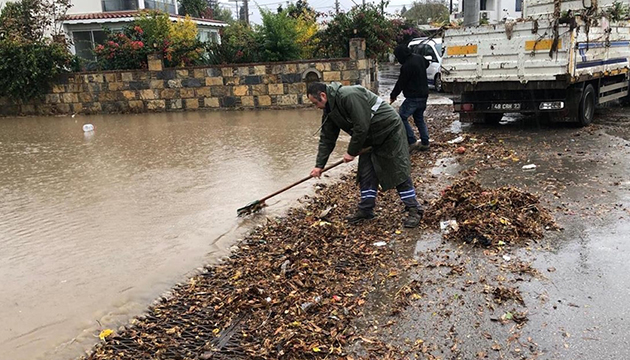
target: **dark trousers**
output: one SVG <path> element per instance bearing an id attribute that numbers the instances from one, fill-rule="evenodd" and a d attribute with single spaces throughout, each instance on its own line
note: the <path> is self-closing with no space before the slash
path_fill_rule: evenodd
<path id="1" fill-rule="evenodd" d="M 419 131 L 421 142 L 424 145 L 429 145 L 429 138 L 428 129 L 424 117 L 424 112 L 427 106 L 427 98 L 406 98 L 400 107 L 399 111 L 399 115 L 402 119 L 406 130 L 408 143 L 412 144 L 416 142 L 416 138 L 413 130 L 408 120 L 409 116 L 413 116 L 414 122 Z"/>
<path id="2" fill-rule="evenodd" d="M 371 158 L 370 153 L 359 156 L 359 165 L 358 172 L 361 194 L 361 198 L 358 208 L 367 212 L 372 213 L 375 206 L 379 182 Z M 406 208 L 420 208 L 416 195 L 415 189 L 412 182 L 411 178 L 408 177 L 403 183 L 399 184 L 396 188 L 401 199 Z"/>

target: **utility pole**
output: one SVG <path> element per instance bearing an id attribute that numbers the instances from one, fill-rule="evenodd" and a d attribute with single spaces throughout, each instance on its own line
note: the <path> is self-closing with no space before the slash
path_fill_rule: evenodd
<path id="1" fill-rule="evenodd" d="M 339 14 L 340 9 L 339 0 L 335 0 L 335 10 L 336 14 Z"/>
<path id="2" fill-rule="evenodd" d="M 479 25 L 480 0 L 464 0 L 463 3 L 464 20 L 463 23 L 464 26 L 475 26 Z"/>
<path id="3" fill-rule="evenodd" d="M 248 0 L 243 0 L 243 5 L 244 11 L 243 9 L 245 16 L 245 21 L 249 26 L 249 13 L 248 4 Z"/>
<path id="4" fill-rule="evenodd" d="M 240 18 L 240 14 L 238 4 L 238 0 L 234 0 L 234 1 L 236 5 L 236 11 L 235 16 L 238 21 Z"/>

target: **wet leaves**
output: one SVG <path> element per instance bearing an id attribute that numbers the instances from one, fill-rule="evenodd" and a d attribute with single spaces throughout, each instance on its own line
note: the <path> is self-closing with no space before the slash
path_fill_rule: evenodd
<path id="1" fill-rule="evenodd" d="M 530 239 L 542 239 L 545 228 L 557 228 L 550 213 L 541 205 L 538 197 L 511 187 L 503 187 L 496 189 L 485 189 L 470 176 L 457 181 L 443 190 L 439 199 L 432 204 L 424 221 L 434 226 L 441 221 L 456 220 L 458 226 L 444 235 L 449 240 L 484 246 L 501 246 L 507 244 L 518 244 Z"/>

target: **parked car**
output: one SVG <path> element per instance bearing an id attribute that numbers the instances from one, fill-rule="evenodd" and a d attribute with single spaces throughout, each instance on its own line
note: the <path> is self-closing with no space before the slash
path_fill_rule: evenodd
<path id="1" fill-rule="evenodd" d="M 441 71 L 443 51 L 442 40 L 433 38 L 415 38 L 407 44 L 413 53 L 424 57 L 431 63 L 427 69 L 427 78 L 429 86 L 431 86 L 438 92 L 443 92 L 442 83 L 442 76 Z"/>

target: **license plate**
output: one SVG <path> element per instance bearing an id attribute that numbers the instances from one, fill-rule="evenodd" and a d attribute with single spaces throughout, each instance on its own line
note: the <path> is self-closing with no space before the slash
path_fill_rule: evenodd
<path id="1" fill-rule="evenodd" d="M 493 104 L 492 105 L 492 110 L 520 110 L 521 108 L 521 104 L 519 103 L 495 103 Z"/>

